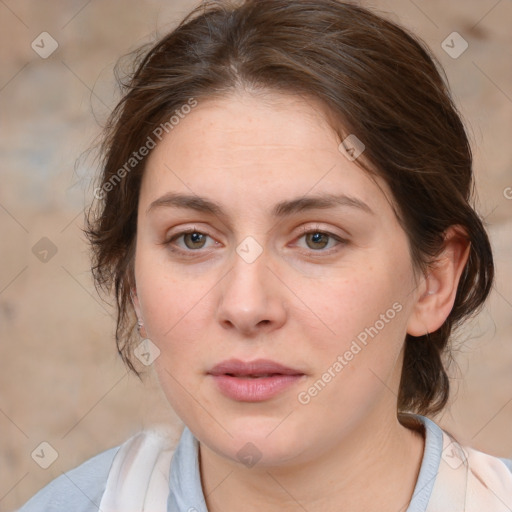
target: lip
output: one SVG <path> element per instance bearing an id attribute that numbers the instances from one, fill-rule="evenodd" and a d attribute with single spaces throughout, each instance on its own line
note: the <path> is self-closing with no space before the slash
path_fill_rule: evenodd
<path id="1" fill-rule="evenodd" d="M 214 366 L 208 373 L 215 375 L 233 374 L 238 376 L 274 374 L 291 375 L 303 375 L 304 373 L 299 370 L 288 367 L 274 361 L 266 359 L 261 359 L 245 362 L 238 359 L 228 359 Z"/>
<path id="2" fill-rule="evenodd" d="M 236 359 L 230 359 L 215 365 L 208 373 L 214 380 L 219 390 L 228 397 L 236 401 L 255 402 L 267 400 L 284 391 L 303 378 L 305 374 L 299 370 L 285 366 L 272 360 L 260 359 L 246 362 Z M 255 378 L 250 376 L 260 376 Z"/>

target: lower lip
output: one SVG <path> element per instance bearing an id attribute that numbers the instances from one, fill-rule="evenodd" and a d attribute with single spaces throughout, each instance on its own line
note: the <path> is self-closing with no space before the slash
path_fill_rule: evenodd
<path id="1" fill-rule="evenodd" d="M 248 402 L 255 402 L 267 400 L 282 392 L 300 380 L 305 375 L 277 375 L 268 377 L 254 378 L 247 378 L 224 375 L 212 375 L 213 378 L 221 392 L 228 397 L 234 400 Z"/>

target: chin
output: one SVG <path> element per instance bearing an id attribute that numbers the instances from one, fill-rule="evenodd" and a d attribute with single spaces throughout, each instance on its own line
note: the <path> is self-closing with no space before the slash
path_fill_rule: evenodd
<path id="1" fill-rule="evenodd" d="M 223 431 L 221 437 L 212 437 L 212 430 L 206 430 L 199 433 L 197 437 L 220 456 L 236 461 L 249 468 L 256 466 L 260 468 L 282 466 L 299 458 L 304 450 L 304 434 L 300 435 L 300 430 L 291 420 L 280 418 L 247 416 L 238 418 L 234 421 L 223 423 L 224 427 L 232 436 Z"/>

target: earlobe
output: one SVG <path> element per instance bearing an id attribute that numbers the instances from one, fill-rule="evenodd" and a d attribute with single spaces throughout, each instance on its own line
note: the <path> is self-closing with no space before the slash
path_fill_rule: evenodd
<path id="1" fill-rule="evenodd" d="M 444 247 L 440 255 L 430 267 L 428 275 L 423 278 L 421 285 L 422 291 L 417 299 L 410 317 L 407 329 L 407 333 L 413 336 L 421 336 L 435 331 L 441 327 L 453 308 L 460 278 L 469 257 L 470 243 L 461 227 L 454 226 L 446 230 Z"/>

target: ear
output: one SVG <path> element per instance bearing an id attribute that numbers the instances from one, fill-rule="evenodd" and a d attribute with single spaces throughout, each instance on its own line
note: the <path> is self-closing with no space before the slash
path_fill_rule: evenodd
<path id="1" fill-rule="evenodd" d="M 470 243 L 466 236 L 465 230 L 460 226 L 452 226 L 445 232 L 443 249 L 437 260 L 433 263 L 427 276 L 423 276 L 418 289 L 418 297 L 410 316 L 407 328 L 407 333 L 413 336 L 421 336 L 435 331 L 441 327 L 452 310 L 460 278 L 469 256 L 470 248 Z"/>

